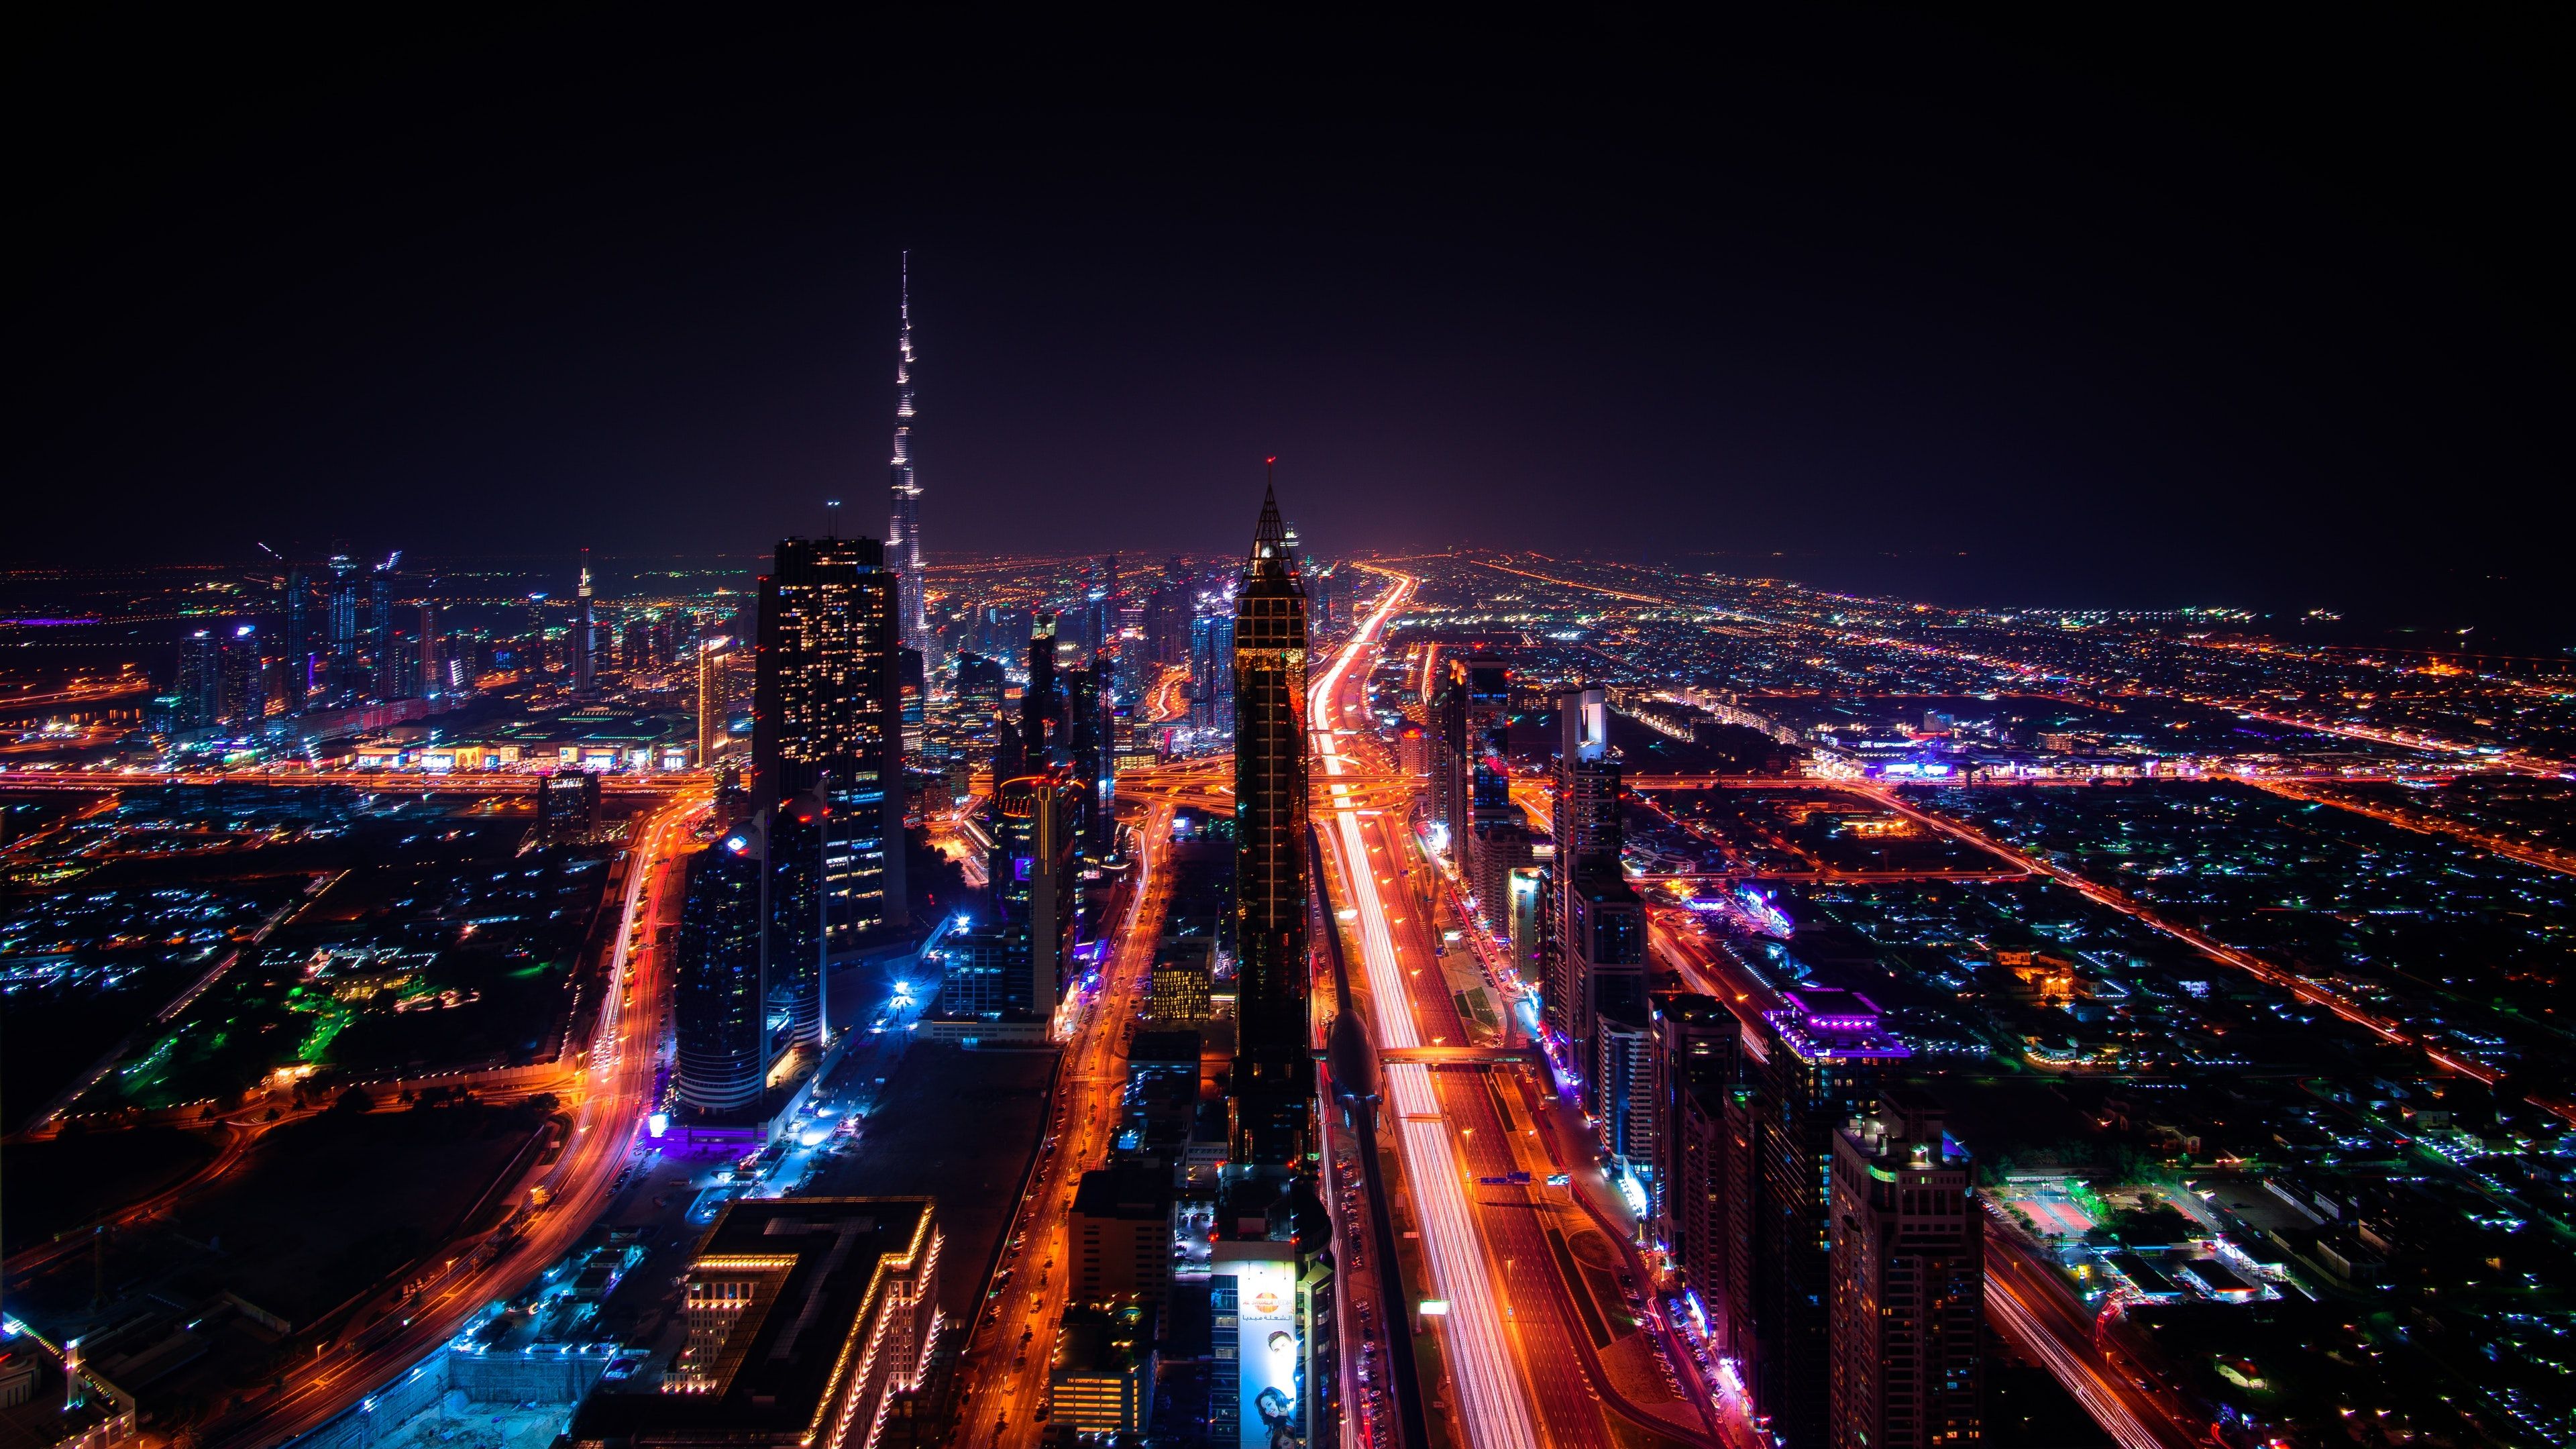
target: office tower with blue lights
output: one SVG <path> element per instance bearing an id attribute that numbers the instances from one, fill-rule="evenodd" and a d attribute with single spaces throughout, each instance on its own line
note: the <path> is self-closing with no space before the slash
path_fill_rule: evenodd
<path id="1" fill-rule="evenodd" d="M 1231 1084 L 1232 1162 L 1252 1166 L 1289 1166 L 1303 1161 L 1312 1078 L 1308 1015 L 1308 778 L 1305 722 L 1308 642 L 1305 592 L 1291 555 L 1274 491 L 1267 490 L 1235 601 L 1232 660 L 1237 858 L 1235 915 L 1239 1037 Z"/>
<path id="2" fill-rule="evenodd" d="M 912 454 L 912 428 L 917 406 L 913 378 L 915 355 L 909 309 L 909 251 L 902 253 L 899 310 L 896 412 L 890 463 L 890 514 L 885 548 L 886 566 L 894 570 L 899 581 L 896 614 L 899 644 L 930 658 L 937 646 L 928 624 L 918 508 L 920 494 Z"/>
<path id="3" fill-rule="evenodd" d="M 759 580 L 758 644 L 754 694 L 754 807 L 761 808 L 819 791 L 825 844 L 821 892 L 826 952 L 836 956 L 859 952 L 907 926 L 902 825 L 903 769 L 896 575 L 886 564 L 883 545 L 874 539 L 788 538 L 776 546 L 772 570 Z M 795 1023 L 798 1040 L 820 1040 L 820 979 L 811 997 L 811 1017 Z"/>
<path id="4" fill-rule="evenodd" d="M 588 551 L 583 549 L 577 581 L 574 620 L 571 633 L 571 684 L 575 698 L 585 700 L 595 698 L 597 694 L 598 636 L 591 571 L 588 566 Z"/>
<path id="5" fill-rule="evenodd" d="M 674 987 L 676 1046 L 675 1092 L 682 1106 L 703 1113 L 729 1113 L 749 1108 L 761 1099 L 768 1065 L 764 912 L 766 881 L 766 821 L 755 819 L 688 860 Z"/>

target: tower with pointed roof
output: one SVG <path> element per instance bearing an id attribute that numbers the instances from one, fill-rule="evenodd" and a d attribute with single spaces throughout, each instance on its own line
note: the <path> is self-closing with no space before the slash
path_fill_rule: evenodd
<path id="1" fill-rule="evenodd" d="M 1277 1167 L 1299 1162 L 1306 1148 L 1308 1102 L 1313 1089 L 1308 1017 L 1307 834 L 1309 808 L 1305 724 L 1308 641 L 1305 591 L 1272 488 L 1268 486 L 1236 598 L 1233 642 L 1238 1048 L 1232 1079 L 1233 1162 Z"/>
<path id="2" fill-rule="evenodd" d="M 913 376 L 915 357 L 909 312 L 908 255 L 902 252 L 899 315 L 896 416 L 890 468 L 890 518 L 886 541 L 887 563 L 897 574 L 899 585 L 898 622 L 902 646 L 928 654 L 929 632 L 923 586 L 918 509 L 920 490 L 915 475 L 911 449 L 911 428 L 916 409 Z"/>

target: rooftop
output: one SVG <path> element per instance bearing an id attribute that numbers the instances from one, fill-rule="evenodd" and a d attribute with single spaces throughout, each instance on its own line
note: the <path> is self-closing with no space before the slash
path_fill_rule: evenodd
<path id="1" fill-rule="evenodd" d="M 849 1365 L 845 1347 L 866 1321 L 885 1274 L 917 1263 L 930 1243 L 933 1204 L 930 1198 L 852 1197 L 741 1200 L 730 1204 L 702 1241 L 691 1262 L 691 1278 L 733 1270 L 770 1279 L 710 1369 L 712 1392 L 594 1394 L 576 1418 L 570 1436 L 577 1441 L 651 1440 L 776 1442 L 805 1440 Z"/>

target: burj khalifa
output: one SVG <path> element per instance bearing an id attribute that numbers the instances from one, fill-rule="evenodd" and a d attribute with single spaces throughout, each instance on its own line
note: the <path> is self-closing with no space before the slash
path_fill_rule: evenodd
<path id="1" fill-rule="evenodd" d="M 912 421 L 915 415 L 913 371 L 915 361 L 909 307 L 909 251 L 902 252 L 896 414 L 891 460 L 890 511 L 885 561 L 898 575 L 898 622 L 902 646 L 930 655 L 930 638 L 924 592 L 918 514 L 919 489 L 912 459 Z"/>

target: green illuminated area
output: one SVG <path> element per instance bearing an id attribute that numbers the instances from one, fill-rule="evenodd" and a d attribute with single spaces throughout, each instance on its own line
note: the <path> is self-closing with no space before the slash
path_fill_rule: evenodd
<path id="1" fill-rule="evenodd" d="M 310 1101 L 337 1083 L 520 1065 L 550 1059 L 560 1049 L 576 963 L 601 901 L 608 867 L 595 853 L 521 849 L 527 832 L 521 820 L 441 817 L 434 833 L 407 819 L 362 820 L 352 833 L 357 861 L 325 877 L 328 889 L 292 902 L 292 912 L 170 1024 L 130 1043 L 127 1056 L 76 1105 L 76 1113 L 169 1109 L 228 1110 L 268 1091 L 274 1105 Z"/>

